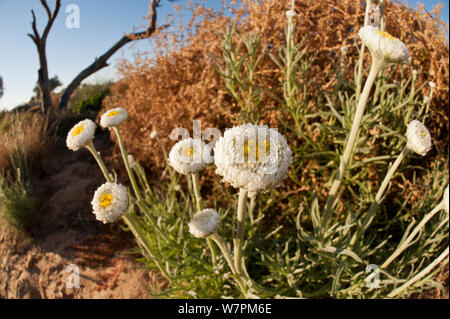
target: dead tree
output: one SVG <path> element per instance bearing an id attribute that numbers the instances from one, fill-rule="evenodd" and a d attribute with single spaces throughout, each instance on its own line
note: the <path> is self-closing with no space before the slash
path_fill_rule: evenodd
<path id="1" fill-rule="evenodd" d="M 164 25 L 158 28 L 156 27 L 157 17 L 156 9 L 159 5 L 161 0 L 151 0 L 149 7 L 149 25 L 145 31 L 126 34 L 101 56 L 96 58 L 94 62 L 80 72 L 71 82 L 64 91 L 59 102 L 58 109 L 65 109 L 71 96 L 74 91 L 81 83 L 86 78 L 103 68 L 108 66 L 107 60 L 122 47 L 126 44 L 134 40 L 149 38 L 155 31 L 165 29 L 169 25 Z M 49 19 L 42 35 L 40 37 L 36 27 L 35 15 L 32 9 L 33 23 L 32 21 L 33 34 L 28 34 L 33 40 L 37 47 L 40 61 L 40 68 L 38 72 L 39 80 L 39 85 L 42 97 L 44 112 L 52 109 L 48 71 L 45 49 L 46 39 L 60 8 L 60 0 L 56 0 L 55 8 L 52 14 L 45 0 L 40 0 L 46 11 Z"/>
<path id="2" fill-rule="evenodd" d="M 1 76 L 0 77 L 0 99 L 3 95 L 4 90 L 3 85 L 3 80 Z"/>
<path id="3" fill-rule="evenodd" d="M 40 67 L 38 71 L 38 76 L 39 90 L 41 103 L 41 108 L 43 112 L 52 111 L 52 104 L 50 86 L 49 80 L 47 60 L 46 53 L 46 43 L 48 35 L 53 24 L 59 11 L 61 5 L 60 0 L 56 0 L 55 8 L 52 13 L 45 0 L 41 0 L 41 3 L 45 9 L 48 17 L 48 21 L 46 26 L 41 36 L 37 30 L 36 19 L 34 11 L 35 10 L 31 10 L 32 15 L 33 19 L 32 22 L 32 26 L 33 34 L 27 34 L 32 39 L 36 46 L 38 51 Z"/>

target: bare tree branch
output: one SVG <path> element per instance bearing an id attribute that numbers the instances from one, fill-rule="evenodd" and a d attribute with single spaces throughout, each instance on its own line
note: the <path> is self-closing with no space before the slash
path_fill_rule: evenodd
<path id="1" fill-rule="evenodd" d="M 47 3 L 46 0 L 40 0 L 40 1 L 42 5 L 45 9 L 47 13 L 48 19 L 50 20 L 52 15 Z"/>
<path id="2" fill-rule="evenodd" d="M 154 32 L 168 27 L 168 24 L 157 28 L 157 13 L 156 9 L 162 0 L 151 0 L 149 7 L 149 24 L 145 31 L 126 34 L 101 56 L 96 58 L 94 62 L 80 72 L 67 87 L 61 97 L 58 107 L 58 109 L 62 109 L 66 108 L 69 100 L 73 92 L 81 83 L 85 79 L 94 73 L 103 68 L 108 66 L 107 60 L 122 47 L 131 41 L 150 37 Z M 33 34 L 29 33 L 28 36 L 32 39 L 36 46 L 39 55 L 40 67 L 38 71 L 38 77 L 39 89 L 41 97 L 43 111 L 51 111 L 52 107 L 51 94 L 46 55 L 46 40 L 60 9 L 61 4 L 61 0 L 55 0 L 55 6 L 53 12 L 50 9 L 46 0 L 39 0 L 47 13 L 48 21 L 41 36 L 37 30 L 36 17 L 34 11 L 30 10 L 33 18 L 32 23 Z"/>
<path id="3" fill-rule="evenodd" d="M 48 18 L 49 19 L 47 24 L 45 28 L 43 33 L 42 37 L 46 42 L 47 37 L 52 26 L 56 18 L 59 11 L 61 5 L 61 1 L 60 0 L 56 0 L 55 7 L 53 14 L 51 14 L 50 10 L 46 2 L 46 0 L 41 0 L 41 2 L 47 12 Z"/>
<path id="4" fill-rule="evenodd" d="M 34 10 L 31 10 L 32 16 L 33 17 L 32 24 L 32 28 L 34 35 L 30 34 L 27 35 L 32 39 L 34 43 L 38 46 L 40 41 L 40 37 L 39 33 L 37 29 L 36 23 L 36 19 L 35 15 Z"/>
<path id="5" fill-rule="evenodd" d="M 58 108 L 61 109 L 65 109 L 73 92 L 81 83 L 85 79 L 94 73 L 103 68 L 108 66 L 107 60 L 122 47 L 126 44 L 134 40 L 142 39 L 150 37 L 155 32 L 166 28 L 169 25 L 164 25 L 158 28 L 156 27 L 157 21 L 157 15 L 156 8 L 160 5 L 160 0 L 151 0 L 149 7 L 149 23 L 148 27 L 145 31 L 126 34 L 100 57 L 96 58 L 94 62 L 79 73 L 67 87 L 62 95 Z"/>

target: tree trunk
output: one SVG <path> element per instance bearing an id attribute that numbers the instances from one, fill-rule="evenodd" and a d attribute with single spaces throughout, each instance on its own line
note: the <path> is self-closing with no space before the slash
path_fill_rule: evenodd
<path id="1" fill-rule="evenodd" d="M 41 108 L 44 113 L 49 113 L 50 116 L 53 111 L 53 107 L 52 103 L 50 86 L 46 53 L 46 41 L 51 28 L 56 18 L 60 8 L 61 2 L 60 0 L 56 0 L 55 5 L 54 11 L 51 12 L 46 0 L 40 0 L 41 3 L 46 11 L 48 18 L 46 26 L 41 36 L 37 29 L 36 17 L 34 12 L 35 11 L 31 10 L 33 19 L 32 22 L 32 26 L 33 34 L 28 34 L 35 44 L 38 52 L 40 67 L 38 71 L 38 79 L 41 102 Z"/>

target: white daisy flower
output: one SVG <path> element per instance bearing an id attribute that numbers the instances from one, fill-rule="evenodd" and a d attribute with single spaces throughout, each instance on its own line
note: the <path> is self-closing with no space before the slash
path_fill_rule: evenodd
<path id="1" fill-rule="evenodd" d="M 443 200 L 444 204 L 444 208 L 447 213 L 449 213 L 449 185 L 447 185 L 447 186 L 444 193 Z"/>
<path id="2" fill-rule="evenodd" d="M 96 126 L 93 121 L 89 119 L 84 119 L 86 120 L 81 121 L 72 128 L 69 132 L 67 136 L 66 143 L 67 147 L 73 151 L 76 151 L 86 146 L 89 142 L 93 140 L 95 132 Z"/>
<path id="3" fill-rule="evenodd" d="M 413 120 L 408 124 L 407 129 L 407 147 L 413 151 L 420 155 L 425 156 L 427 152 L 431 149 L 432 145 L 432 141 L 431 136 L 427 128 L 421 122 L 417 120 Z"/>
<path id="4" fill-rule="evenodd" d="M 285 139 L 276 129 L 270 129 L 266 126 L 260 126 L 251 124 L 247 124 L 226 130 L 224 136 L 219 139 L 214 148 L 214 157 L 216 168 L 216 173 L 223 177 L 223 182 L 227 182 L 236 188 L 242 188 L 251 193 L 256 193 L 265 191 L 271 188 L 279 186 L 281 182 L 286 176 L 287 169 L 293 161 L 292 152 Z"/>
<path id="5" fill-rule="evenodd" d="M 359 30 L 359 35 L 364 44 L 368 47 L 371 53 L 374 60 L 380 60 L 391 63 L 406 63 L 410 61 L 410 55 L 408 49 L 404 43 L 400 40 L 392 36 L 388 33 L 380 30 L 372 26 L 365 26 Z"/>
<path id="6" fill-rule="evenodd" d="M 220 220 L 219 214 L 213 209 L 205 209 L 200 212 L 196 213 L 188 224 L 190 233 L 195 237 L 200 238 L 205 238 L 214 233 L 218 228 Z"/>
<path id="7" fill-rule="evenodd" d="M 123 108 L 122 107 L 119 107 L 109 110 L 102 115 L 100 121 L 100 125 L 105 128 L 108 128 L 118 126 L 124 121 L 127 119 L 128 115 L 127 111 Z"/>
<path id="8" fill-rule="evenodd" d="M 110 223 L 118 220 L 126 211 L 128 207 L 128 196 L 127 189 L 124 185 L 108 182 L 106 182 L 97 189 L 94 195 L 94 197 L 91 203 L 93 208 L 93 212 L 96 216 L 96 219 L 105 223 Z"/>
<path id="9" fill-rule="evenodd" d="M 169 154 L 169 163 L 178 173 L 186 175 L 189 174 L 194 173 L 204 168 L 207 164 L 212 162 L 210 152 L 210 148 L 203 141 L 199 139 L 188 138 L 180 141 L 173 146 Z"/>

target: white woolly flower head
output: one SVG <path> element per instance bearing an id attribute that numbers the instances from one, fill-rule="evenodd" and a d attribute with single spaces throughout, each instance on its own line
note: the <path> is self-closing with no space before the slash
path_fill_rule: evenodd
<path id="1" fill-rule="evenodd" d="M 400 40 L 392 36 L 388 33 L 380 30 L 372 26 L 365 26 L 359 30 L 359 35 L 364 44 L 368 47 L 372 55 L 373 59 L 377 60 L 381 59 L 386 62 L 393 63 L 406 63 L 410 61 L 410 55 L 408 49 L 404 43 Z"/>
<path id="2" fill-rule="evenodd" d="M 420 155 L 425 156 L 427 152 L 431 149 L 432 145 L 432 141 L 431 136 L 426 126 L 421 123 L 421 122 L 417 120 L 413 120 L 408 124 L 407 129 L 407 147 L 413 151 Z"/>
<path id="3" fill-rule="evenodd" d="M 199 139 L 188 138 L 180 141 L 173 146 L 169 154 L 169 163 L 178 173 L 186 175 L 192 173 L 194 173 L 204 168 L 208 164 L 212 162 L 210 151 L 210 147 L 203 141 Z"/>
<path id="4" fill-rule="evenodd" d="M 86 120 L 81 121 L 72 128 L 67 135 L 66 144 L 69 149 L 76 151 L 86 146 L 86 144 L 93 140 L 95 132 L 96 126 L 93 121 L 89 119 L 84 119 Z"/>
<path id="5" fill-rule="evenodd" d="M 444 192 L 443 200 L 444 204 L 444 208 L 447 213 L 449 213 L 449 186 L 448 184 Z"/>
<path id="6" fill-rule="evenodd" d="M 214 233 L 218 228 L 220 220 L 219 214 L 213 209 L 205 209 L 200 212 L 196 213 L 188 224 L 190 233 L 195 237 L 200 238 L 205 238 Z"/>
<path id="7" fill-rule="evenodd" d="M 97 189 L 94 195 L 94 197 L 91 203 L 93 208 L 93 212 L 96 216 L 96 219 L 105 223 L 110 223 L 118 220 L 126 211 L 128 207 L 128 197 L 127 188 L 121 184 L 106 182 Z"/>
<path id="8" fill-rule="evenodd" d="M 214 148 L 214 157 L 216 168 L 216 173 L 224 178 L 221 181 L 229 183 L 236 188 L 242 188 L 251 193 L 263 192 L 271 188 L 279 186 L 286 175 L 287 170 L 293 160 L 292 152 L 285 138 L 275 129 L 271 129 L 266 126 L 260 126 L 251 124 L 247 124 L 226 130 L 223 137 L 219 138 Z"/>
<path id="9" fill-rule="evenodd" d="M 128 118 L 128 114 L 126 110 L 125 109 L 121 107 L 117 107 L 109 110 L 102 115 L 100 121 L 100 125 L 105 128 L 108 128 L 118 126 L 124 121 Z"/>
<path id="10" fill-rule="evenodd" d="M 428 83 L 431 89 L 434 89 L 436 86 L 435 82 L 431 81 L 428 82 Z"/>

